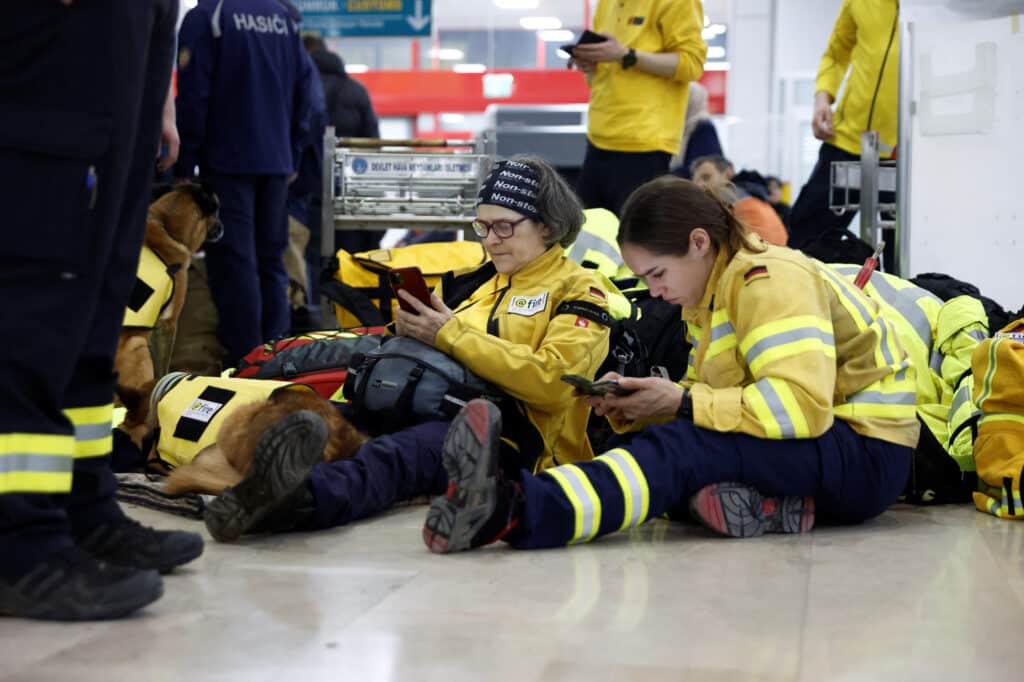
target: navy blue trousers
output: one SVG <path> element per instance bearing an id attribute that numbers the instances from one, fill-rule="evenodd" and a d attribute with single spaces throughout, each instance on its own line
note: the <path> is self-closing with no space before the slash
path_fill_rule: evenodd
<path id="1" fill-rule="evenodd" d="M 447 475 L 442 463 L 442 447 L 450 422 L 427 422 L 387 435 L 380 436 L 363 445 L 353 458 L 317 465 L 312 472 L 310 484 L 315 500 L 315 510 L 308 527 L 317 529 L 342 525 L 386 510 L 396 503 L 424 495 L 439 495 L 446 490 Z"/>
<path id="2" fill-rule="evenodd" d="M 605 150 L 596 147 L 588 141 L 586 153 L 578 180 L 577 191 L 581 200 L 586 208 L 605 208 L 618 216 L 625 201 L 634 190 L 648 181 L 668 173 L 671 155 L 665 152 L 622 152 Z"/>
<path id="3" fill-rule="evenodd" d="M 285 336 L 290 328 L 290 306 L 287 296 L 288 276 L 282 259 L 289 240 L 286 210 L 287 180 L 285 176 L 226 175 L 203 169 L 202 176 L 220 198 L 220 217 L 224 227 L 224 236 L 219 242 L 207 245 L 206 250 L 211 294 L 219 314 L 218 336 L 226 351 L 225 366 L 235 366 L 240 358 L 264 341 Z"/>
<path id="4" fill-rule="evenodd" d="M 818 159 L 809 178 L 802 188 L 790 213 L 790 228 L 789 247 L 802 250 L 827 231 L 847 229 L 854 217 L 855 212 L 848 212 L 843 215 L 836 215 L 829 207 L 831 198 L 830 189 L 831 165 L 833 161 L 857 161 L 860 157 L 827 143 L 821 143 Z M 859 192 L 854 192 L 851 198 L 859 202 Z"/>
<path id="5" fill-rule="evenodd" d="M 62 409 L 111 405 L 114 389 L 114 356 L 128 298 L 134 285 L 160 132 L 161 110 L 168 90 L 173 56 L 177 3 L 166 0 L 92 0 L 65 7 L 59 3 L 22 0 L 5 4 L 0 33 L 0 202 L 5 208 L 0 245 L 0 341 L 4 356 L 0 371 L 0 433 L 71 435 L 73 428 Z M 14 575 L 73 543 L 72 535 L 122 515 L 112 495 L 116 487 L 107 455 L 74 459 L 71 494 L 0 494 L 0 573 Z"/>
<path id="6" fill-rule="evenodd" d="M 685 514 L 689 498 L 706 485 L 727 481 L 744 482 L 771 496 L 810 496 L 815 498 L 817 519 L 838 523 L 858 523 L 878 515 L 898 498 L 907 480 L 913 449 L 858 435 L 844 422 L 837 420 L 831 429 L 819 438 L 799 440 L 770 440 L 703 429 L 686 420 L 677 419 L 666 424 L 649 427 L 593 461 L 549 470 L 536 476 L 523 471 L 522 484 L 526 499 L 518 527 L 508 540 L 516 548 L 555 547 L 625 529 L 666 513 L 678 518 Z M 566 494 L 566 485 L 574 492 Z"/>

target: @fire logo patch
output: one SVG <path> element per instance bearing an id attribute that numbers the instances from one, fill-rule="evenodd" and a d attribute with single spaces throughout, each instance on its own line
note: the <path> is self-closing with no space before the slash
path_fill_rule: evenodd
<path id="1" fill-rule="evenodd" d="M 521 295 L 513 296 L 509 302 L 508 313 L 528 317 L 535 315 L 545 310 L 547 306 L 548 292 L 544 292 L 534 296 L 525 296 Z"/>

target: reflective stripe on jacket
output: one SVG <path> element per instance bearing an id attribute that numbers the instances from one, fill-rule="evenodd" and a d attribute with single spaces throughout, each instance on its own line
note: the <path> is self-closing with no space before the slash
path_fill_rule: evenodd
<path id="1" fill-rule="evenodd" d="M 831 268 L 784 247 L 766 246 L 762 253 L 744 250 L 731 257 L 724 251 L 719 254 L 700 305 L 684 310 L 694 348 L 690 370 L 694 420 L 698 426 L 725 432 L 741 432 L 764 438 L 813 438 L 825 433 L 837 416 L 862 435 L 914 447 L 920 431 L 915 412 L 915 372 L 892 324 L 883 317 L 877 304 Z"/>
<path id="2" fill-rule="evenodd" d="M 588 268 L 595 269 L 610 279 L 623 276 L 623 270 L 628 271 L 624 266 L 622 256 L 617 241 L 619 221 L 616 215 L 607 209 L 588 209 L 584 211 L 585 220 L 580 232 L 572 246 L 568 247 L 565 252 L 570 259 Z"/>
<path id="3" fill-rule="evenodd" d="M 979 510 L 1006 519 L 1024 519 L 1024 503 L 1021 496 L 1022 477 L 1024 477 L 1024 319 L 1014 322 L 993 338 L 981 342 L 975 350 L 972 359 L 972 371 L 974 379 L 973 399 L 982 413 L 974 446 L 980 491 L 974 493 L 974 502 Z M 1011 336 L 1007 332 L 1018 332 L 1018 336 Z"/>

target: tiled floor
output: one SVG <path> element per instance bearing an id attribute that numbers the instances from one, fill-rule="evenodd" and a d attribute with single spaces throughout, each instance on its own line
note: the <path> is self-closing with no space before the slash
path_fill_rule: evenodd
<path id="1" fill-rule="evenodd" d="M 714 539 L 695 528 L 659 521 L 588 546 L 539 552 L 516 552 L 503 546 L 446 558 L 428 554 L 419 538 L 425 507 L 415 506 L 335 531 L 258 538 L 233 546 L 209 544 L 202 559 L 166 579 L 166 597 L 140 615 L 125 621 L 84 625 L 59 625 L 0 620 L 0 680 L 94 681 L 241 680 L 248 682 L 299 680 L 577 681 L 890 680 L 1023 680 L 1024 671 L 1024 523 L 1000 521 L 966 508 L 897 508 L 867 526 L 741 541 Z M 202 526 L 155 512 L 133 510 L 134 516 L 159 527 Z"/>

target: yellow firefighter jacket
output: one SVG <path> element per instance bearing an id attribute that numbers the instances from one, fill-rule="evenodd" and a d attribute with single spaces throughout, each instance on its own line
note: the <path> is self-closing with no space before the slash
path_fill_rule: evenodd
<path id="1" fill-rule="evenodd" d="M 914 448 L 920 430 L 915 415 L 915 372 L 892 324 L 881 315 L 879 305 L 829 267 L 788 248 L 767 245 L 762 253 L 743 250 L 731 257 L 724 249 L 719 253 L 701 304 L 683 311 L 693 345 L 688 372 L 695 424 L 722 432 L 740 432 L 769 439 L 814 438 L 828 431 L 836 417 L 845 421 L 859 434 Z"/>
<path id="2" fill-rule="evenodd" d="M 979 343 L 972 356 L 972 370 L 974 378 L 974 400 L 982 413 L 974 446 L 980 492 L 974 492 L 974 501 L 978 509 L 1006 519 L 1024 519 L 1024 501 L 1021 496 L 1022 480 L 1024 473 L 1024 318 L 1013 323 L 992 338 Z"/>
<path id="3" fill-rule="evenodd" d="M 833 120 L 835 135 L 830 142 L 841 149 L 860 156 L 860 133 L 876 129 L 880 135 L 882 156 L 889 157 L 897 141 L 898 103 L 897 99 L 899 42 L 898 25 L 898 0 L 844 0 L 817 73 L 816 90 L 828 92 L 834 100 L 849 69 L 843 95 L 835 109 Z"/>
<path id="4" fill-rule="evenodd" d="M 956 297 L 946 302 L 910 282 L 891 275 L 874 272 L 863 291 L 881 306 L 883 314 L 893 324 L 917 374 L 917 414 L 936 438 L 948 451 L 963 472 L 975 469 L 970 432 L 959 428 L 975 413 L 970 397 L 971 388 L 970 371 L 971 355 L 979 342 L 988 336 L 985 312 L 980 300 L 966 296 Z M 861 267 L 841 264 L 831 266 L 852 283 Z"/>
<path id="5" fill-rule="evenodd" d="M 459 361 L 474 373 L 500 387 L 523 406 L 527 416 L 543 440 L 544 451 L 537 464 L 538 470 L 563 463 L 590 459 L 594 456 L 585 432 L 590 410 L 583 401 L 572 396 L 572 387 L 559 379 L 564 373 L 593 377 L 608 353 L 610 328 L 585 317 L 593 312 L 607 314 L 609 294 L 604 277 L 567 259 L 557 244 L 511 277 L 500 273 L 484 283 L 455 310 L 455 316 L 440 328 L 434 346 Z"/>
<path id="6" fill-rule="evenodd" d="M 161 314 L 174 295 L 174 281 L 172 274 L 177 268 L 168 267 L 160 257 L 149 247 L 143 245 L 138 266 L 136 282 L 126 309 L 123 324 L 125 328 L 154 329 Z"/>
<path id="7" fill-rule="evenodd" d="M 679 62 L 671 79 L 641 71 L 636 65 L 626 69 L 617 61 L 599 63 L 589 83 L 591 92 L 588 114 L 588 139 L 596 147 L 606 150 L 624 152 L 646 152 L 661 151 L 671 154 L 678 154 L 682 136 L 690 82 L 696 81 L 702 76 L 707 48 L 702 36 L 703 9 L 700 2 L 693 0 L 599 0 L 594 17 L 594 31 L 611 33 L 623 46 L 643 52 L 679 54 Z"/>
<path id="8" fill-rule="evenodd" d="M 580 232 L 572 246 L 566 248 L 565 253 L 570 259 L 587 267 L 597 270 L 610 279 L 629 276 L 631 274 L 624 264 L 617 240 L 619 221 L 616 215 L 607 209 L 598 208 L 584 210 L 585 221 Z"/>

